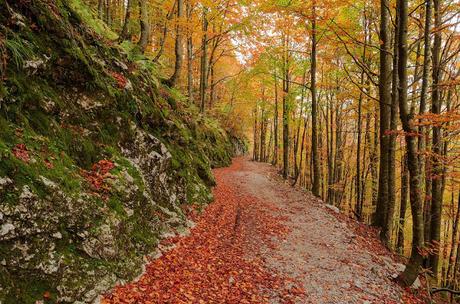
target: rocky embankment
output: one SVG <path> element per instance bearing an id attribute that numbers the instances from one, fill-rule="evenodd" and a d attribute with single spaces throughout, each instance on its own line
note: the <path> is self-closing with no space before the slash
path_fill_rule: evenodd
<path id="1" fill-rule="evenodd" d="M 215 183 L 210 168 L 229 164 L 234 154 L 244 152 L 245 144 L 238 136 L 222 129 L 217 121 L 202 116 L 176 91 L 160 84 L 155 76 L 156 66 L 130 46 L 120 47 L 110 40 L 110 32 L 99 21 L 90 18 L 91 14 L 79 1 L 66 0 L 0 1 L 0 192 L 0 303 L 55 303 L 90 302 L 99 294 L 120 281 L 129 280 L 139 275 L 145 256 L 153 253 L 162 237 L 174 231 L 180 231 L 189 225 L 185 211 L 190 204 L 204 205 L 212 199 L 210 188 Z"/>

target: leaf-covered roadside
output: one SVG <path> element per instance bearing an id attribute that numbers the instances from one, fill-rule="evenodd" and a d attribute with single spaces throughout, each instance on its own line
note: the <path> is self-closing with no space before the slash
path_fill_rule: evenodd
<path id="1" fill-rule="evenodd" d="M 197 224 L 188 237 L 170 239 L 162 245 L 176 244 L 173 249 L 164 253 L 160 258 L 152 261 L 147 267 L 146 272 L 137 282 L 118 287 L 110 294 L 106 295 L 103 304 L 135 303 L 266 303 L 275 298 L 284 303 L 292 303 L 304 293 L 294 279 L 281 276 L 266 267 L 260 250 L 261 246 L 276 246 L 274 240 L 280 240 L 290 230 L 283 223 L 281 218 L 275 217 L 266 210 L 275 207 L 266 202 L 262 202 L 248 195 L 239 195 L 233 183 L 229 179 L 229 171 L 238 170 L 239 162 L 231 167 L 214 171 L 218 184 L 214 191 L 215 201 L 197 219 Z"/>

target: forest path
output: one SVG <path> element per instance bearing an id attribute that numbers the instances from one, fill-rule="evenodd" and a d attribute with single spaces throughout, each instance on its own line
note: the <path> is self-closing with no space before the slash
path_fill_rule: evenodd
<path id="1" fill-rule="evenodd" d="M 237 158 L 231 167 L 214 170 L 218 186 L 214 189 L 215 201 L 207 207 L 203 213 L 195 218 L 197 224 L 188 236 L 169 239 L 162 246 L 174 244 L 174 249 L 165 250 L 160 258 L 151 261 L 144 275 L 136 282 L 118 287 L 104 299 L 103 303 L 402 303 L 406 293 L 390 279 L 397 274 L 398 265 L 387 250 L 374 238 L 375 234 L 365 226 L 347 218 L 321 202 L 305 191 L 295 189 L 283 181 L 271 165 L 252 162 L 245 158 Z"/>

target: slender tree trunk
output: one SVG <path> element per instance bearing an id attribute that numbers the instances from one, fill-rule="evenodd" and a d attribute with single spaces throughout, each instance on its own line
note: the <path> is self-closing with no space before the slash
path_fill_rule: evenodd
<path id="1" fill-rule="evenodd" d="M 193 40 L 192 35 L 189 31 L 187 34 L 187 89 L 189 101 L 192 102 L 193 100 Z M 186 5 L 186 11 L 187 21 L 188 23 L 192 22 L 192 11 L 193 9 L 191 4 L 191 0 L 187 0 Z"/>
<path id="2" fill-rule="evenodd" d="M 303 85 L 301 90 L 300 109 L 300 113 L 298 119 L 298 123 L 295 135 L 294 142 L 293 157 L 294 155 L 294 176 L 296 180 L 298 175 L 299 173 L 299 166 L 297 162 L 298 158 L 298 151 L 300 140 L 300 132 L 302 124 L 303 118 L 304 103 L 305 95 L 305 88 Z M 306 69 L 303 74 L 302 83 L 304 85 L 305 85 L 306 77 Z"/>
<path id="3" fill-rule="evenodd" d="M 265 155 L 266 135 L 266 123 L 265 102 L 265 89 L 263 86 L 262 91 L 262 98 L 261 113 L 261 117 L 260 126 L 261 124 L 260 131 L 260 156 L 259 158 L 261 162 L 265 162 Z"/>
<path id="4" fill-rule="evenodd" d="M 333 107 L 334 109 L 333 101 L 333 97 L 332 93 L 328 101 L 327 114 L 328 118 L 326 122 L 326 126 L 329 126 L 327 131 L 328 137 L 327 139 L 328 143 L 328 184 L 327 203 L 331 205 L 335 205 L 334 198 L 334 178 L 335 180 L 334 174 L 335 170 L 334 153 L 334 133 L 333 126 L 334 114 Z"/>
<path id="5" fill-rule="evenodd" d="M 317 49 L 316 8 L 316 3 L 317 2 L 313 1 L 312 11 L 312 16 L 311 59 L 311 80 L 310 87 L 311 85 L 312 113 L 312 140 L 311 138 L 312 146 L 313 174 L 313 185 L 312 190 L 313 194 L 317 197 L 321 196 L 320 190 L 320 186 L 321 176 L 319 155 L 318 146 L 318 107 L 317 103 L 316 80 L 317 54 Z"/>
<path id="6" fill-rule="evenodd" d="M 442 193 L 442 164 L 440 160 L 442 153 L 442 148 L 441 129 L 439 125 L 433 126 L 432 151 L 432 193 L 430 221 L 430 240 L 431 244 L 435 249 L 430 256 L 429 260 L 431 268 L 434 274 L 437 275 L 438 271 L 439 255 L 441 236 Z M 439 85 L 441 77 L 440 59 L 441 43 L 441 32 L 437 30 L 434 35 L 434 41 L 432 59 L 433 57 L 433 68 L 432 107 L 431 112 L 436 115 L 440 114 L 441 107 L 440 90 Z M 434 26 L 436 29 L 440 29 L 441 21 L 440 0 L 433 0 L 434 16 Z"/>
<path id="7" fill-rule="evenodd" d="M 455 270 L 457 266 L 455 256 L 458 256 L 458 249 L 459 243 L 458 228 L 460 220 L 460 190 L 459 193 L 457 204 L 457 210 L 456 210 L 454 223 L 452 237 L 452 246 L 451 251 L 449 257 L 449 264 L 446 277 L 448 286 L 452 286 L 453 284 L 453 275 L 455 271 Z M 452 192 L 452 199 L 454 196 L 454 192 Z"/>
<path id="8" fill-rule="evenodd" d="M 420 100 L 419 115 L 425 114 L 426 110 L 426 101 L 427 91 L 429 79 L 429 74 L 430 52 L 430 48 L 431 16 L 431 0 L 425 0 L 425 17 L 424 40 L 424 56 L 423 63 L 422 82 Z M 419 155 L 420 168 L 421 172 L 425 172 L 425 156 L 424 158 L 425 146 L 424 129 L 421 124 L 419 127 L 419 134 L 422 135 L 418 137 L 418 149 L 421 153 Z"/>
<path id="9" fill-rule="evenodd" d="M 426 111 L 426 105 L 430 66 L 429 65 L 430 61 L 431 37 L 430 39 L 431 29 L 432 7 L 432 0 L 425 0 L 425 14 L 424 37 L 424 54 L 423 63 L 422 80 L 419 110 L 419 115 L 424 115 Z M 429 225 L 431 193 L 430 166 L 427 162 L 425 154 L 426 150 L 426 140 L 425 135 L 427 131 L 423 126 L 424 125 L 420 123 L 418 130 L 420 136 L 418 137 L 419 163 L 420 171 L 424 173 L 425 177 L 425 188 L 424 211 L 425 233 L 425 240 L 429 241 L 430 235 Z"/>
<path id="10" fill-rule="evenodd" d="M 98 0 L 98 16 L 100 20 L 101 18 L 101 21 L 104 17 L 104 12 L 105 0 Z"/>
<path id="11" fill-rule="evenodd" d="M 253 160 L 256 161 L 258 161 L 259 154 L 258 127 L 258 106 L 256 105 L 253 112 L 254 120 L 253 136 L 254 140 Z"/>
<path id="12" fill-rule="evenodd" d="M 305 139 L 306 135 L 307 124 L 306 120 L 304 120 L 302 138 L 300 156 L 299 171 L 295 178 L 293 185 L 294 187 L 297 183 L 299 178 L 299 176 L 301 176 L 302 171 L 303 155 L 305 143 Z"/>
<path id="13" fill-rule="evenodd" d="M 380 50 L 380 66 L 379 89 L 380 123 L 380 167 L 377 207 L 373 222 L 373 225 L 384 228 L 386 222 L 388 197 L 389 153 L 389 136 L 387 133 L 390 127 L 391 83 L 391 55 L 390 21 L 390 0 L 381 0 L 380 15 L 381 15 L 380 24 L 380 39 L 381 43 Z M 387 232 L 383 231 L 384 235 Z"/>
<path id="14" fill-rule="evenodd" d="M 183 39 L 182 30 L 180 24 L 184 14 L 184 9 L 183 0 L 176 0 L 177 8 L 177 15 L 178 25 L 176 25 L 176 29 L 175 50 L 175 64 L 174 71 L 172 75 L 169 80 L 169 84 L 174 87 L 179 79 L 183 61 Z"/>
<path id="15" fill-rule="evenodd" d="M 287 36 L 284 40 L 284 48 L 283 52 L 284 56 L 283 71 L 284 72 L 283 79 L 283 114 L 282 112 L 283 118 L 283 178 L 287 180 L 289 173 L 289 107 L 287 98 L 289 93 L 289 37 Z"/>
<path id="16" fill-rule="evenodd" d="M 106 13 L 105 15 L 106 19 L 105 21 L 108 26 L 110 27 L 112 23 L 111 8 L 111 0 L 106 0 L 106 6 L 105 4 Z"/>
<path id="17" fill-rule="evenodd" d="M 362 202 L 361 179 L 361 150 L 362 128 L 362 107 L 363 95 L 361 92 L 358 99 L 358 117 L 357 134 L 358 138 L 357 143 L 356 168 L 356 213 L 358 220 L 362 221 L 363 210 L 362 209 Z M 364 85 L 364 71 L 361 74 L 361 84 Z M 365 55 L 365 50 L 364 53 Z"/>
<path id="18" fill-rule="evenodd" d="M 388 179 L 388 200 L 387 213 L 385 225 L 382 230 L 382 237 L 385 241 L 388 248 L 392 248 L 392 235 L 394 224 L 394 218 L 396 203 L 396 179 L 395 175 L 396 163 L 396 135 L 398 120 L 398 98 L 397 100 L 398 92 L 397 90 L 398 86 L 398 74 L 397 70 L 398 64 L 398 46 L 397 44 L 398 28 L 396 25 L 395 34 L 393 56 L 392 88 L 390 119 L 390 127 L 389 144 L 388 148 L 389 152 Z M 397 17 L 395 22 L 398 22 Z"/>
<path id="19" fill-rule="evenodd" d="M 140 26 L 141 30 L 140 39 L 138 44 L 140 49 L 142 53 L 144 53 L 147 47 L 150 36 L 150 30 L 149 17 L 147 7 L 147 1 L 145 0 L 139 0 L 140 16 Z"/>
<path id="20" fill-rule="evenodd" d="M 400 205 L 399 226 L 397 247 L 399 254 L 404 255 L 405 251 L 405 235 L 404 237 L 406 215 L 408 195 L 409 181 L 409 174 L 407 166 L 407 156 L 405 153 L 401 166 L 401 192 Z"/>
<path id="21" fill-rule="evenodd" d="M 207 11 L 207 7 L 203 7 L 202 20 L 202 28 L 203 34 L 202 39 L 201 50 L 200 81 L 200 112 L 204 114 L 206 97 L 207 79 L 207 32 L 208 28 Z"/>
<path id="22" fill-rule="evenodd" d="M 279 149 L 279 145 L 278 138 L 279 140 L 278 129 L 279 124 L 278 121 L 279 116 L 278 103 L 278 82 L 276 72 L 276 68 L 274 73 L 275 91 L 275 101 L 274 122 L 274 156 L 273 165 L 277 166 L 278 164 L 278 157 L 279 159 L 278 153 Z"/>
<path id="23" fill-rule="evenodd" d="M 371 162 L 372 152 L 372 141 L 370 132 L 371 128 L 371 114 L 368 112 L 366 115 L 365 123 L 366 125 L 364 137 L 365 142 L 364 143 L 363 163 L 362 178 L 361 177 L 362 183 L 363 198 L 362 221 L 368 223 L 369 219 L 368 217 L 369 213 L 364 214 L 364 210 L 366 210 L 367 200 L 367 186 L 368 176 L 372 166 Z"/>
<path id="24" fill-rule="evenodd" d="M 370 158 L 370 163 L 371 177 L 372 179 L 371 184 L 372 190 L 371 188 L 372 194 L 372 205 L 373 213 L 371 219 L 371 223 L 373 222 L 375 217 L 375 213 L 377 209 L 378 193 L 378 168 L 377 170 L 378 158 L 379 136 L 378 137 L 379 131 L 379 126 L 378 122 L 377 115 L 373 115 L 374 117 L 374 124 L 373 141 L 372 150 Z"/>
<path id="25" fill-rule="evenodd" d="M 120 42 L 126 40 L 131 40 L 132 36 L 132 34 L 130 30 L 131 17 L 133 6 L 133 0 L 127 0 L 127 5 L 126 9 L 125 18 L 122 29 L 119 39 Z"/>
<path id="26" fill-rule="evenodd" d="M 398 39 L 398 76 L 399 80 L 398 93 L 400 116 L 405 133 L 406 147 L 408 166 L 410 177 L 410 201 L 412 213 L 413 225 L 412 233 L 413 233 L 412 249 L 410 258 L 403 273 L 400 274 L 397 279 L 403 286 L 411 286 L 419 274 L 423 258 L 419 250 L 423 248 L 424 244 L 423 220 L 422 203 L 423 203 L 420 188 L 421 176 L 418 165 L 417 144 L 415 137 L 413 135 L 417 132 L 408 108 L 407 93 L 408 82 L 407 71 L 408 48 L 407 43 L 408 19 L 408 0 L 398 0 L 397 8 L 399 24 Z"/>
<path id="27" fill-rule="evenodd" d="M 343 195 L 344 189 L 343 191 L 344 186 L 341 185 L 343 172 L 343 149 L 342 142 L 343 144 L 342 127 L 342 121 L 340 113 L 342 109 L 340 104 L 336 104 L 335 114 L 336 124 L 336 130 L 335 153 L 335 157 L 334 164 L 335 162 L 334 178 L 333 182 L 335 186 L 334 193 L 334 197 L 333 199 L 335 206 L 340 207 Z"/>

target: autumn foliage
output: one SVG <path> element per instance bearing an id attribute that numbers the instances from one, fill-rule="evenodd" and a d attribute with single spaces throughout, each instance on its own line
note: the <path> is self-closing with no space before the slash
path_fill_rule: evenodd
<path id="1" fill-rule="evenodd" d="M 109 160 L 100 160 L 99 162 L 95 163 L 89 171 L 81 169 L 81 174 L 85 179 L 91 186 L 95 191 L 100 191 L 104 192 L 109 190 L 105 182 L 107 178 L 112 178 L 110 171 L 116 166 L 113 162 Z"/>
<path id="2" fill-rule="evenodd" d="M 12 150 L 13 155 L 17 158 L 27 163 L 31 160 L 30 159 L 29 151 L 25 144 L 17 144 Z"/>

